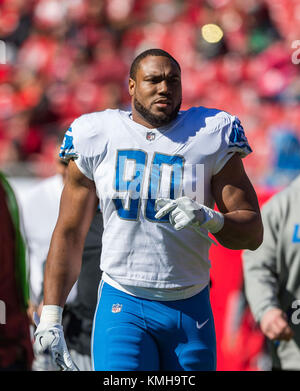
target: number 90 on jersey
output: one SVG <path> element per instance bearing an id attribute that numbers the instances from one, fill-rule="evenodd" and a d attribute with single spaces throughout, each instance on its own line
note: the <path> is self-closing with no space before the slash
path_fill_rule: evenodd
<path id="1" fill-rule="evenodd" d="M 119 217 L 123 219 L 136 221 L 140 218 L 142 198 L 145 200 L 145 205 L 144 214 L 147 219 L 154 222 L 169 222 L 168 214 L 159 220 L 155 219 L 156 210 L 155 209 L 155 200 L 160 197 L 175 199 L 182 196 L 184 158 L 179 155 L 168 155 L 155 152 L 148 168 L 148 154 L 142 150 L 118 150 L 116 160 L 116 169 L 114 181 L 115 190 L 118 194 L 114 201 Z"/>

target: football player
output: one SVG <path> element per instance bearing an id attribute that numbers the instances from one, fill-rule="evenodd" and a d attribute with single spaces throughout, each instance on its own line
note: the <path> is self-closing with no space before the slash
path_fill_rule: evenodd
<path id="1" fill-rule="evenodd" d="M 96 209 L 99 198 L 104 221 L 103 243 L 100 266 L 103 274 L 98 293 L 98 302 L 94 320 L 92 344 L 92 357 L 94 370 L 216 370 L 216 346 L 214 324 L 209 295 L 209 275 L 210 263 L 208 254 L 211 243 L 208 233 L 212 233 L 218 242 L 231 249 L 256 249 L 262 241 L 263 229 L 256 194 L 244 170 L 242 160 L 251 150 L 239 119 L 221 110 L 196 107 L 181 112 L 182 89 L 180 64 L 168 53 L 159 49 L 150 49 L 140 54 L 132 63 L 129 81 L 129 91 L 132 101 L 132 111 L 110 110 L 83 115 L 74 121 L 67 132 L 61 150 L 61 157 L 71 160 L 68 167 L 68 179 L 63 191 L 59 217 L 53 235 L 45 270 L 44 303 L 35 343 L 37 349 L 51 349 L 58 364 L 65 370 L 75 370 L 65 345 L 61 323 L 61 316 L 66 298 L 80 271 L 84 239 Z M 215 203 L 220 211 L 213 210 Z"/>

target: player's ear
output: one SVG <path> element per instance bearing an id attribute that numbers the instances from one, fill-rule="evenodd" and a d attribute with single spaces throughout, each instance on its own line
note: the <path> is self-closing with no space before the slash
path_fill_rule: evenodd
<path id="1" fill-rule="evenodd" d="M 135 80 L 134 80 L 131 78 L 129 78 L 129 83 L 128 88 L 130 96 L 133 96 L 134 94 L 136 84 Z"/>

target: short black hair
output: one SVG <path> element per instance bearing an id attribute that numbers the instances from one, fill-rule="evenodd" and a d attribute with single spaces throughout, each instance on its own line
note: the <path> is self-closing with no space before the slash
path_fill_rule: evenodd
<path id="1" fill-rule="evenodd" d="M 151 49 L 149 49 L 139 54 L 133 61 L 130 68 L 130 78 L 134 80 L 136 80 L 136 75 L 139 65 L 140 61 L 149 56 L 161 56 L 166 57 L 172 60 L 177 66 L 178 67 L 180 72 L 181 72 L 181 68 L 178 62 L 167 52 L 161 49 L 155 48 Z"/>

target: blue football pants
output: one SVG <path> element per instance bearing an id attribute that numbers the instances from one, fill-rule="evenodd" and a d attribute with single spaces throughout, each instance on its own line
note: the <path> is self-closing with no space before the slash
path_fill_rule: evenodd
<path id="1" fill-rule="evenodd" d="M 214 323 L 209 297 L 209 291 L 208 286 L 196 295 L 188 299 L 172 301 L 158 301 L 143 299 L 129 295 L 101 281 L 99 288 L 97 309 L 95 313 L 92 337 L 92 359 L 94 370 L 99 371 L 149 371 L 153 370 L 172 371 L 207 371 L 216 369 L 216 345 Z"/>

